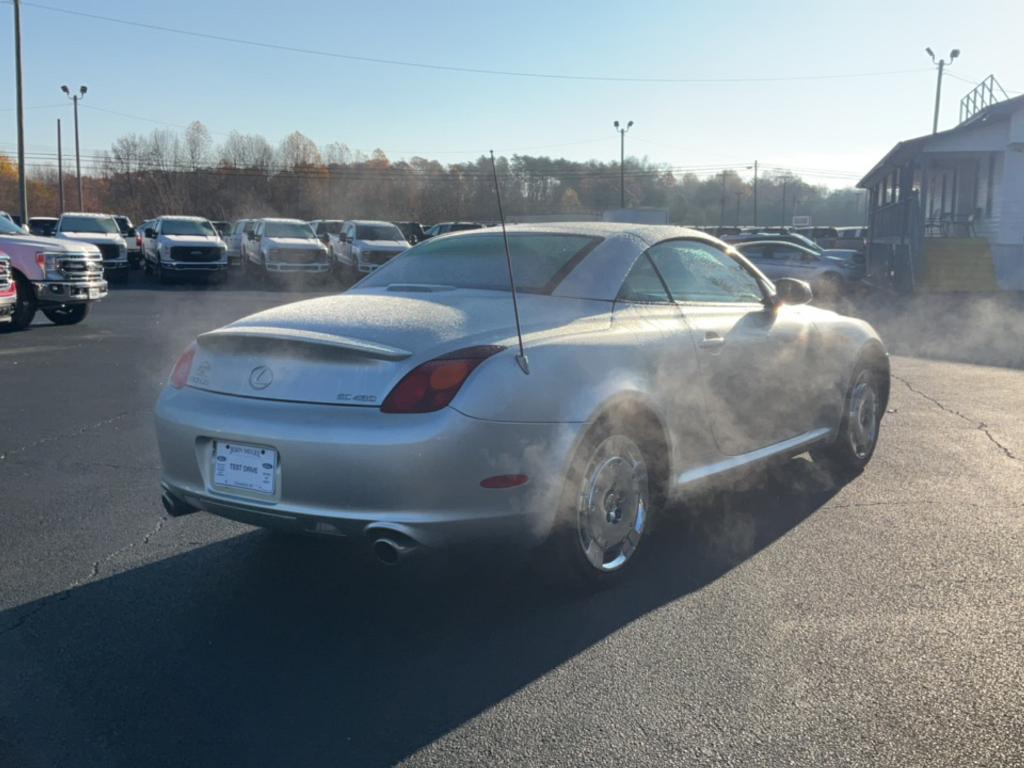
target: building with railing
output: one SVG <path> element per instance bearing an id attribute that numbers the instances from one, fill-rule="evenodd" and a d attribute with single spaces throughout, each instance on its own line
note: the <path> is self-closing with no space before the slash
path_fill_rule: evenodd
<path id="1" fill-rule="evenodd" d="M 993 102 L 996 83 L 989 78 L 961 102 L 961 123 L 952 129 L 898 143 L 857 185 L 869 193 L 868 274 L 877 283 L 887 282 L 901 290 L 968 291 L 993 290 L 1024 290 L 1024 96 Z"/>

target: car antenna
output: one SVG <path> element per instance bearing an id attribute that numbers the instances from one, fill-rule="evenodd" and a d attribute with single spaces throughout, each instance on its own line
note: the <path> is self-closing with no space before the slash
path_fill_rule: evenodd
<path id="1" fill-rule="evenodd" d="M 529 362 L 524 350 L 516 286 L 514 277 L 505 221 L 502 207 L 494 154 L 493 150 L 490 150 L 490 156 L 499 216 L 501 226 L 512 297 L 519 352 L 515 359 L 524 374 L 529 375 Z"/>

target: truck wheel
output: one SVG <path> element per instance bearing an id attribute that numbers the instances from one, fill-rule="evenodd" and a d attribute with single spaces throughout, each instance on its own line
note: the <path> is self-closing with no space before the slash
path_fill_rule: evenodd
<path id="1" fill-rule="evenodd" d="M 24 330 L 31 325 L 37 310 L 37 305 L 34 290 L 27 280 L 20 275 L 14 275 L 17 289 L 17 299 L 14 312 L 11 318 L 11 327 L 15 330 Z"/>
<path id="2" fill-rule="evenodd" d="M 42 311 L 47 318 L 56 325 L 72 325 L 81 322 L 88 315 L 89 309 L 89 304 L 83 303 L 78 304 L 65 305 L 49 308 L 44 308 Z"/>

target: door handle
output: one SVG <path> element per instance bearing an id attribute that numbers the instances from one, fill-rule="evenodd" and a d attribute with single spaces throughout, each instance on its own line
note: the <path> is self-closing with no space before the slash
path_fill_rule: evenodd
<path id="1" fill-rule="evenodd" d="M 713 332 L 706 332 L 702 340 L 700 341 L 699 346 L 702 349 L 718 350 L 725 344 L 725 339 L 717 333 Z"/>

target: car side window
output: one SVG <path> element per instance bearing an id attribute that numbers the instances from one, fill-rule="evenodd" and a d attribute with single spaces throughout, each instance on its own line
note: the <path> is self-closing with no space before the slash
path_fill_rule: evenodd
<path id="1" fill-rule="evenodd" d="M 619 291 L 618 299 L 626 301 L 642 303 L 669 303 L 671 300 L 662 281 L 647 254 L 643 254 L 636 262 L 627 275 Z"/>
<path id="2" fill-rule="evenodd" d="M 742 252 L 745 257 L 752 259 L 763 259 L 767 257 L 766 248 L 767 247 L 759 245 L 757 246 L 742 247 Z"/>
<path id="3" fill-rule="evenodd" d="M 674 300 L 679 301 L 726 303 L 761 303 L 765 297 L 758 279 L 739 262 L 724 252 L 710 244 L 692 240 L 671 240 L 654 245 L 648 252 Z"/>
<path id="4" fill-rule="evenodd" d="M 776 257 L 781 261 L 789 263 L 802 263 L 809 260 L 807 253 L 797 248 L 782 246 L 776 247 Z"/>

